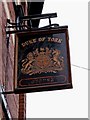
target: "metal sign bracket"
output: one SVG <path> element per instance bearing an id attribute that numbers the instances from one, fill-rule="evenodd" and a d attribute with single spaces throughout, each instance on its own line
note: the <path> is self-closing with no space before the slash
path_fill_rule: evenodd
<path id="1" fill-rule="evenodd" d="M 15 33 L 29 31 L 36 30 L 48 28 L 53 28 L 51 27 L 55 28 L 59 26 L 59 24 L 51 24 L 51 18 L 53 18 L 57 17 L 57 13 L 51 13 L 49 14 L 39 14 L 26 16 L 20 17 L 18 18 L 18 22 L 14 23 L 10 22 L 10 19 L 7 19 L 6 30 L 6 34 L 14 34 Z M 39 28 L 38 27 L 34 27 L 32 26 L 32 22 L 39 19 L 39 20 L 42 19 L 47 19 L 48 17 L 49 21 L 49 25 Z M 13 30 L 11 30 L 12 27 Z"/>

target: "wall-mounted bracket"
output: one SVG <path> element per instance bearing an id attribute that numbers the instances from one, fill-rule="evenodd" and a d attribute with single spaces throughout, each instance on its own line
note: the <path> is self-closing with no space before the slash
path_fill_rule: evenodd
<path id="1" fill-rule="evenodd" d="M 6 34 L 14 34 L 15 33 L 28 31 L 35 30 L 43 29 L 47 28 L 48 29 L 53 27 L 54 28 L 58 27 L 60 25 L 58 24 L 51 24 L 51 18 L 57 17 L 57 13 L 52 13 L 48 14 L 40 14 L 25 16 L 19 17 L 19 19 L 18 23 L 13 23 L 9 21 L 11 20 L 7 19 L 7 24 L 10 24 L 7 26 L 6 24 Z M 32 27 L 32 21 L 39 19 L 39 20 L 42 19 L 47 19 L 48 17 L 49 21 L 49 25 L 39 28 L 35 27 Z M 9 29 L 11 28 L 15 29 L 13 30 Z M 29 21 L 29 25 L 28 23 Z"/>

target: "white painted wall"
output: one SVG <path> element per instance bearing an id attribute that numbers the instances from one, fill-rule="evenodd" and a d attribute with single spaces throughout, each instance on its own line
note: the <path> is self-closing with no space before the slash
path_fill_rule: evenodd
<path id="1" fill-rule="evenodd" d="M 33 93 L 27 94 L 27 118 L 88 118 L 88 70 L 80 68 L 74 67 L 76 66 L 71 66 L 72 70 L 72 75 L 73 89 L 60 90 L 56 91 L 45 92 Z M 52 23 L 58 23 L 62 26 L 63 25 L 68 25 L 69 29 L 69 38 L 71 58 L 71 62 L 72 64 L 87 68 L 88 68 L 88 1 L 86 0 L 72 0 L 74 1 L 68 0 L 45 0 L 44 6 L 43 13 L 52 13 L 57 12 L 58 17 L 53 19 L 52 18 Z M 47 20 L 41 22 L 40 26 L 46 25 L 47 21 Z"/>

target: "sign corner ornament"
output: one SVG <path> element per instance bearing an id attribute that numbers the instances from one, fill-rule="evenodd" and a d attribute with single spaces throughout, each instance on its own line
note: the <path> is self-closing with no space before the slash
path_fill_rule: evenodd
<path id="1" fill-rule="evenodd" d="M 16 34 L 15 49 L 15 57 L 14 76 L 14 83 L 15 91 L 16 93 L 23 92 L 23 93 L 32 92 L 47 91 L 52 90 L 67 89 L 72 88 L 71 72 L 70 63 L 70 57 L 68 35 L 68 28 L 66 27 L 61 27 L 57 28 L 45 29 L 42 30 L 25 32 Z"/>

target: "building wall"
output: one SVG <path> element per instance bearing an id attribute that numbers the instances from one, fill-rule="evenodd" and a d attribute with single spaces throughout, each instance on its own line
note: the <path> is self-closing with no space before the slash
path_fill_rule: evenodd
<path id="1" fill-rule="evenodd" d="M 4 85 L 3 86 L 5 89 L 5 91 L 13 91 L 13 78 L 14 62 L 14 44 L 15 38 L 14 40 L 14 35 L 10 35 L 9 41 L 9 45 L 7 47 L 7 43 L 5 27 L 7 20 L 8 17 L 12 22 L 16 22 L 14 21 L 15 19 L 15 13 L 13 5 L 13 2 L 0 2 L 0 10 L 3 10 L 1 11 L 0 12 L 0 85 Z M 26 110 L 25 101 L 26 103 L 25 99 L 25 95 L 23 94 L 18 95 L 14 94 L 6 94 L 5 96 L 8 104 L 8 108 L 11 114 L 12 118 L 25 118 L 25 112 Z M 0 117 L 4 118 L 3 117 L 3 115 L 2 106 L 0 106 Z"/>
<path id="2" fill-rule="evenodd" d="M 2 81 L 2 28 L 1 30 L 2 26 L 2 2 L 0 2 L 0 84 L 1 86 L 3 82 Z M 3 116 L 3 113 L 1 103 L 2 105 L 1 97 L 0 95 L 0 103 L 1 101 L 0 108 L 0 120 Z"/>

